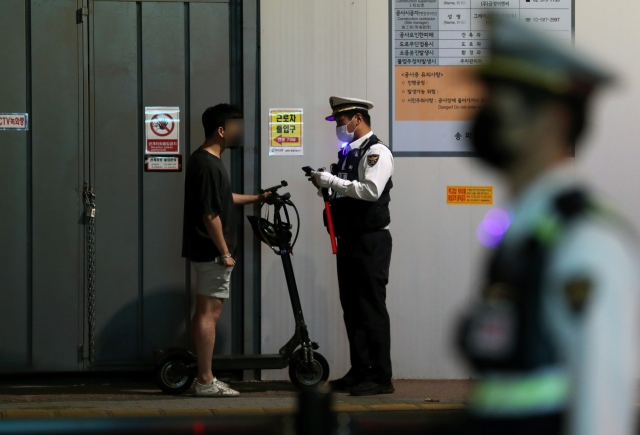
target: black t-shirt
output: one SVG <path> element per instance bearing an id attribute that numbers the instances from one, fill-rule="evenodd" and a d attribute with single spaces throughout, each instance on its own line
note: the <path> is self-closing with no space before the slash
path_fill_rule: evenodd
<path id="1" fill-rule="evenodd" d="M 236 236 L 235 213 L 231 186 L 229 177 L 221 159 L 202 149 L 199 149 L 192 153 L 187 165 L 185 181 L 185 189 L 182 256 L 196 262 L 205 262 L 212 261 L 221 254 L 211 239 L 204 224 L 203 218 L 205 214 L 219 214 L 222 224 L 224 237 L 229 251 L 233 254 L 236 243 Z"/>

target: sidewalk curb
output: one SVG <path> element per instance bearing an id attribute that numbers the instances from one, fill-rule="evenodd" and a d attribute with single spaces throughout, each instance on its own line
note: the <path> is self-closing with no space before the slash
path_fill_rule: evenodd
<path id="1" fill-rule="evenodd" d="M 67 418 L 107 418 L 111 417 L 120 418 L 149 417 L 211 417 L 216 416 L 276 414 L 285 415 L 295 413 L 296 408 L 285 407 L 279 408 L 257 408 L 253 408 L 181 409 L 142 409 L 134 410 L 128 409 L 110 410 L 88 409 L 68 409 L 56 411 L 52 410 L 13 410 L 0 412 L 2 420 L 14 419 Z M 461 403 L 453 403 L 445 404 L 441 403 L 427 404 L 397 403 L 393 404 L 361 405 L 332 405 L 333 412 L 346 413 L 399 411 L 406 412 L 417 412 L 466 409 L 465 405 Z"/>

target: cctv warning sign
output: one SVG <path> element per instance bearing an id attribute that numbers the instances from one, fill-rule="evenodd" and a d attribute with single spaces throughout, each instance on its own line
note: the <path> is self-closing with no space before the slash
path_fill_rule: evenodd
<path id="1" fill-rule="evenodd" d="M 25 131 L 29 129 L 29 119 L 27 113 L 0 113 L 0 130 L 8 130 Z"/>
<path id="2" fill-rule="evenodd" d="M 179 107 L 145 107 L 146 154 L 177 154 L 180 152 L 179 139 L 179 116 L 180 112 Z"/>

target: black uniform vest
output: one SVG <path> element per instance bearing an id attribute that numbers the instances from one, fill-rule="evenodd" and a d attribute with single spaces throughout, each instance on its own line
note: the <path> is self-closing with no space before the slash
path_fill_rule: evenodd
<path id="1" fill-rule="evenodd" d="M 542 285 L 556 240 L 539 234 L 531 234 L 520 245 L 507 249 L 503 246 L 498 247 L 489 267 L 488 284 L 482 292 L 480 301 L 463 320 L 458 336 L 458 343 L 464 355 L 479 373 L 492 372 L 527 372 L 559 364 L 559 355 L 546 324 L 542 317 Z M 561 233 L 568 224 L 586 214 L 592 208 L 587 197 L 582 191 L 571 190 L 556 197 L 554 215 L 558 226 L 555 233 Z"/>
<path id="2" fill-rule="evenodd" d="M 390 177 L 382 193 L 377 201 L 367 201 L 348 197 L 335 193 L 330 201 L 335 233 L 339 237 L 346 237 L 355 236 L 381 229 L 389 225 L 391 221 L 389 208 L 390 196 L 390 190 L 394 186 Z M 338 152 L 338 163 L 331 166 L 331 174 L 350 181 L 363 181 L 358 179 L 358 169 L 362 159 L 371 146 L 382 142 L 373 134 L 361 147 L 352 150 L 345 154 Z"/>

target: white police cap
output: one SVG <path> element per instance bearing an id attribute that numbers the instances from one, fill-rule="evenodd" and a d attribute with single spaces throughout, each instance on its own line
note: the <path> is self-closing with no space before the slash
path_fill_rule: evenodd
<path id="1" fill-rule="evenodd" d="M 335 96 L 331 96 L 329 100 L 330 105 L 333 111 L 331 115 L 325 118 L 328 121 L 334 121 L 337 114 L 348 111 L 353 110 L 363 110 L 367 111 L 373 108 L 373 103 L 365 100 L 353 98 Z"/>

